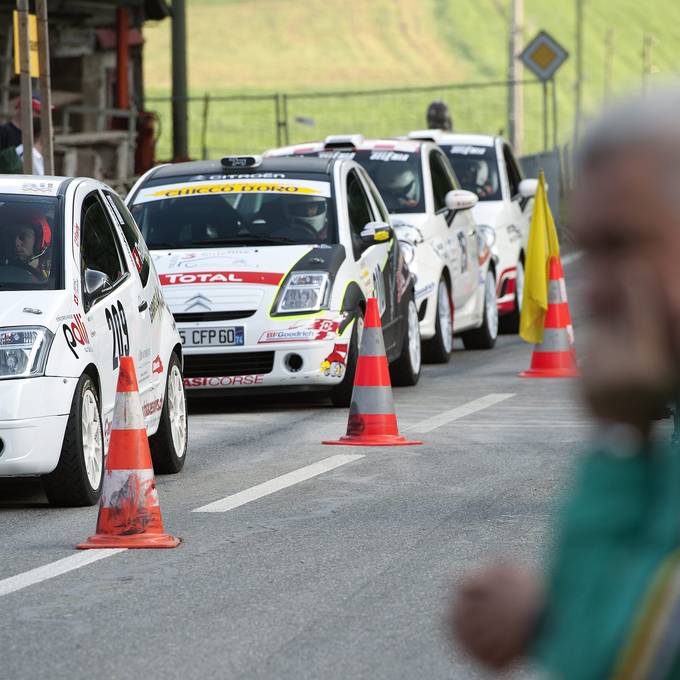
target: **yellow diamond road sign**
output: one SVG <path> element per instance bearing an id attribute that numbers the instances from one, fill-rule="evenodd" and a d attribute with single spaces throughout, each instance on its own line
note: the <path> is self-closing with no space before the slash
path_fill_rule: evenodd
<path id="1" fill-rule="evenodd" d="M 533 72 L 538 78 L 544 81 L 551 79 L 557 70 L 569 56 L 567 51 L 553 38 L 546 31 L 541 31 L 526 47 L 519 57 L 527 68 Z"/>

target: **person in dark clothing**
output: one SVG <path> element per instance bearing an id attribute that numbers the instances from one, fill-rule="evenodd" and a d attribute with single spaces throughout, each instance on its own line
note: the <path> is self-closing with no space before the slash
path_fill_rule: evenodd
<path id="1" fill-rule="evenodd" d="M 453 121 L 447 104 L 441 100 L 436 100 L 429 105 L 426 116 L 428 129 L 438 129 L 449 132 L 453 131 Z"/>
<path id="2" fill-rule="evenodd" d="M 16 148 L 22 144 L 21 119 L 21 101 L 17 100 L 15 107 L 15 113 L 10 121 L 0 126 L 0 151 L 10 148 Z M 41 102 L 33 97 L 32 102 L 33 112 L 34 116 L 39 116 L 41 111 Z"/>

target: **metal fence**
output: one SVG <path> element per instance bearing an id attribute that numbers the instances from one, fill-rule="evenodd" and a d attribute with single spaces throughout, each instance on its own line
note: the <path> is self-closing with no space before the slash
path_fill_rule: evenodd
<path id="1" fill-rule="evenodd" d="M 216 157 L 222 154 L 260 151 L 284 144 L 320 139 L 330 134 L 359 132 L 368 137 L 394 136 L 426 127 L 426 110 L 432 100 L 441 99 L 449 104 L 456 132 L 506 133 L 508 89 L 512 83 L 505 81 L 454 84 L 411 88 L 380 89 L 365 91 L 311 92 L 287 94 L 187 97 L 189 116 L 189 153 L 192 158 Z M 535 80 L 520 81 L 524 88 L 524 148 L 528 153 L 544 150 L 546 138 L 553 146 L 556 136 L 556 117 L 547 114 L 550 104 L 540 83 Z M 167 159 L 172 156 L 171 97 L 148 97 L 146 106 L 158 114 L 161 126 L 157 149 L 158 159 Z"/>

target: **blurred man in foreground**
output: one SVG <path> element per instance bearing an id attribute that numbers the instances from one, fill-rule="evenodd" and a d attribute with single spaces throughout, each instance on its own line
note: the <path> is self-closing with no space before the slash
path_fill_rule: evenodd
<path id="1" fill-rule="evenodd" d="M 680 92 L 663 92 L 613 109 L 590 130 L 579 155 L 573 231 L 583 251 L 585 297 L 590 329 L 582 382 L 586 403 L 601 426 L 601 435 L 578 465 L 572 489 L 559 519 L 551 566 L 545 578 L 523 566 L 500 562 L 477 572 L 462 583 L 449 618 L 451 633 L 466 650 L 491 669 L 502 670 L 525 658 L 536 660 L 553 677 L 568 680 L 623 679 L 666 680 L 680 678 L 680 452 L 671 449 L 668 433 L 654 437 L 654 419 L 680 391 Z"/>

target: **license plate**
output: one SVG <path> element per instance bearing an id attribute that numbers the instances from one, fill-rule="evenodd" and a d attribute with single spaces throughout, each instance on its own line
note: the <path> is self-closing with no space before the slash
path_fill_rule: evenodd
<path id="1" fill-rule="evenodd" d="M 244 346 L 244 327 L 239 326 L 237 327 L 179 329 L 179 333 L 184 346 Z"/>

